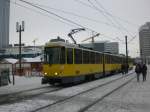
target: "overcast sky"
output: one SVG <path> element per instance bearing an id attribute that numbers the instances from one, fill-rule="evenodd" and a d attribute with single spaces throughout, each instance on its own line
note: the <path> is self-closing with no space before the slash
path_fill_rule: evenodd
<path id="1" fill-rule="evenodd" d="M 25 22 L 25 30 L 22 34 L 22 41 L 27 45 L 33 45 L 33 40 L 37 38 L 36 45 L 43 45 L 51 39 L 55 38 L 59 36 L 63 38 L 72 42 L 67 36 L 71 29 L 79 28 L 82 26 L 91 29 L 101 34 L 99 37 L 95 38 L 95 41 L 104 41 L 119 42 L 119 52 L 125 54 L 125 43 L 124 45 L 125 35 L 127 35 L 129 41 L 135 36 L 137 37 L 132 41 L 130 41 L 128 46 L 129 50 L 129 55 L 134 57 L 139 55 L 139 37 L 138 32 L 139 26 L 143 25 L 146 22 L 150 21 L 150 0 L 88 0 L 31 0 L 25 0 L 38 5 L 43 8 L 56 14 L 62 17 L 72 21 L 80 25 L 80 26 L 67 22 L 55 16 L 40 10 L 17 0 L 11 0 L 10 19 L 10 44 L 18 43 L 18 33 L 16 33 L 16 21 L 21 22 L 23 19 Z M 79 43 L 83 40 L 91 36 L 93 31 L 87 30 L 74 35 L 75 40 Z M 85 43 L 90 42 L 91 40 L 84 42 Z M 21 6 L 17 5 L 20 4 Z M 16 4 L 13 3 L 16 2 Z"/>

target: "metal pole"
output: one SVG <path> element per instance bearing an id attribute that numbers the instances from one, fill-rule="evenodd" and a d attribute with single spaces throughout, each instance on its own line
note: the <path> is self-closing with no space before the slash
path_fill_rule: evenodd
<path id="1" fill-rule="evenodd" d="M 105 56 L 104 51 L 102 55 L 103 55 L 102 61 L 103 65 L 103 76 L 105 76 Z"/>
<path id="2" fill-rule="evenodd" d="M 13 85 L 15 85 L 15 81 L 14 72 L 14 65 L 12 65 L 12 71 L 13 81 Z"/>
<path id="3" fill-rule="evenodd" d="M 19 75 L 21 76 L 22 75 L 21 62 L 21 57 L 22 59 L 21 52 L 21 32 L 24 31 L 25 22 L 23 21 L 22 20 L 22 25 L 20 25 L 18 21 L 16 24 L 16 31 L 19 32 Z"/>
<path id="4" fill-rule="evenodd" d="M 125 40 L 126 48 L 126 71 L 128 74 L 128 49 L 127 40 L 127 36 L 125 36 Z"/>
<path id="5" fill-rule="evenodd" d="M 22 58 L 21 53 L 21 33 L 22 29 L 21 31 L 21 24 L 19 27 L 19 71 L 20 77 L 22 75 L 21 64 L 21 56 Z"/>

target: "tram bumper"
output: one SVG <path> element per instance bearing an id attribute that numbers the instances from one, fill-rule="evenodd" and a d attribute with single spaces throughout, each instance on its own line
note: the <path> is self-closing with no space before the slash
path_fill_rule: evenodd
<path id="1" fill-rule="evenodd" d="M 49 82 L 47 78 L 43 77 L 41 81 L 41 84 L 47 84 Z"/>

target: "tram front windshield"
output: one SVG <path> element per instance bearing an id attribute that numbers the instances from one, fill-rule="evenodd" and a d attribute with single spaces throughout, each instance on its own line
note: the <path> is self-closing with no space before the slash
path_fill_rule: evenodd
<path id="1" fill-rule="evenodd" d="M 65 54 L 64 48 L 58 47 L 46 47 L 44 53 L 45 57 L 44 55 L 45 59 L 44 57 L 44 62 L 48 64 L 62 64 L 66 61 L 64 61 L 65 57 L 64 59 L 64 52 Z"/>

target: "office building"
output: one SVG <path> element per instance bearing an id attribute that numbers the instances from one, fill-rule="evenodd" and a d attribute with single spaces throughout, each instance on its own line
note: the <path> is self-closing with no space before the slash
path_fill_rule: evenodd
<path id="1" fill-rule="evenodd" d="M 139 36 L 140 50 L 140 55 L 143 60 L 144 61 L 148 60 L 146 61 L 150 62 L 149 58 L 150 60 L 150 22 L 148 22 L 146 23 L 140 27 L 139 32 Z"/>
<path id="2" fill-rule="evenodd" d="M 0 0 L 0 50 L 8 47 L 9 45 L 9 21 L 10 7 L 10 1 L 8 0 Z"/>
<path id="3" fill-rule="evenodd" d="M 97 42 L 84 44 L 80 44 L 86 47 L 91 48 L 97 51 L 101 52 L 105 52 L 115 54 L 119 54 L 119 46 L 118 42 L 111 42 L 106 41 L 102 42 Z"/>

